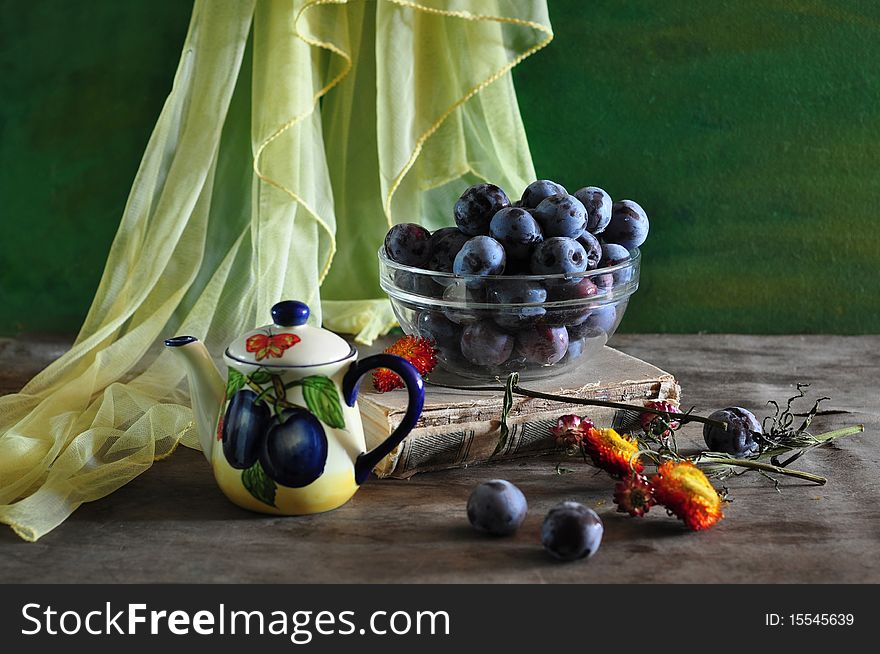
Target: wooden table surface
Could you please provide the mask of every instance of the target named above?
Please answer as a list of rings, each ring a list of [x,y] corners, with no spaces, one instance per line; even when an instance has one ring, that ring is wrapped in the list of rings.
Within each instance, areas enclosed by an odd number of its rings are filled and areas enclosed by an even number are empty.
[[[832,396],[827,406],[847,413],[816,418],[815,432],[858,423],[866,424],[865,432],[817,450],[797,462],[799,468],[830,478],[822,488],[783,478],[779,492],[762,476],[751,474],[726,481],[732,499],[719,526],[694,534],[657,509],[640,521],[615,512],[609,479],[587,466],[563,456],[425,474],[407,481],[371,479],[347,505],[327,514],[294,518],[265,517],[236,508],[220,494],[200,453],[183,448],[107,498],[82,506],[69,520],[34,544],[24,542],[0,525],[0,582],[827,582],[880,582],[880,409],[877,384],[880,380],[880,336],[847,337],[833,336],[624,335],[615,338],[614,346],[674,373],[682,384],[684,404],[704,413],[726,406],[743,405],[762,416],[768,399],[786,400],[797,382],[811,383],[810,394]],[[605,536],[600,550],[590,561],[561,564],[553,561],[540,549],[539,527],[550,505],[572,498],[596,509],[604,520]],[[491,539],[472,532],[464,511],[470,490],[480,481],[501,477],[519,485],[531,505],[523,528],[512,538]],[[45,362],[18,355],[35,350],[23,341],[0,340],[0,394],[17,390]],[[697,447],[701,440],[698,426],[685,426],[679,441]],[[52,357],[63,351],[63,343],[49,342],[39,350]],[[559,476],[554,470],[559,461],[576,472]]]

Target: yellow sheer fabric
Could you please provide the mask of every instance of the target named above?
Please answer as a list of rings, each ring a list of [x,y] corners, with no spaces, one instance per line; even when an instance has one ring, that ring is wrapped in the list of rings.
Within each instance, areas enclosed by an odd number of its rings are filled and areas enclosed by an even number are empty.
[[[416,221],[433,228],[451,224],[450,208],[459,192],[474,180],[489,179],[517,194],[534,175],[509,69],[552,39],[545,2],[532,0],[405,1],[197,0],[174,84],[145,153],[92,306],[72,349],[32,380],[19,394],[0,398],[0,518],[25,539],[35,540],[57,526],[81,504],[109,494],[173,451],[179,442],[197,448],[181,368],[156,346],[163,338],[180,333],[197,335],[216,353],[238,333],[268,321],[270,305],[283,298],[299,298],[311,304],[313,320],[368,342],[394,324],[393,315],[379,288],[375,253],[390,223]]]

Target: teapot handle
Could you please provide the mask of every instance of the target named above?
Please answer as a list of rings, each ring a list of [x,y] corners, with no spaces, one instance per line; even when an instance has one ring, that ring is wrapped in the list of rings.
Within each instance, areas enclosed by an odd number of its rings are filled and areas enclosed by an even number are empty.
[[[400,376],[404,382],[408,393],[408,405],[404,416],[400,423],[388,438],[373,449],[358,456],[355,465],[355,480],[357,484],[362,484],[376,465],[396,447],[412,430],[422,412],[424,401],[424,381],[414,366],[402,357],[385,353],[379,353],[365,358],[352,364],[344,376],[342,386],[343,397],[348,406],[354,407],[361,379],[369,371],[376,368],[387,368]]]

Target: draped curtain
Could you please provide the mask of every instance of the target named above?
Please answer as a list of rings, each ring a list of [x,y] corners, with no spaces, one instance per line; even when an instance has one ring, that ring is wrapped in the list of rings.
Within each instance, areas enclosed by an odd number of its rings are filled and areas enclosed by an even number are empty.
[[[466,185],[487,179],[517,194],[535,177],[509,70],[552,39],[545,0],[311,0],[197,0],[172,88],[144,154],[90,310],[72,349],[29,382],[20,393],[0,398],[0,518],[25,539],[35,540],[57,526],[81,504],[105,496],[171,453],[179,443],[198,448],[181,368],[157,344],[178,332],[198,336],[217,354],[237,334],[269,321],[269,308],[280,299],[299,299],[311,304],[313,321],[368,343],[395,323],[378,284],[376,252],[390,224],[416,221],[432,229],[451,224],[451,206]]]

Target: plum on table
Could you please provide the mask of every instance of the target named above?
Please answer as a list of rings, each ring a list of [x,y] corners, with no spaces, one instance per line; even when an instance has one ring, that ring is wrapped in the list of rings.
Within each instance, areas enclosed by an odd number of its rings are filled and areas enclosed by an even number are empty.
[[[566,501],[556,505],[549,511],[542,526],[541,537],[544,548],[554,558],[564,561],[571,561],[591,557],[598,549],[601,543],[604,527],[601,518],[592,510],[577,502]]]
[[[704,424],[703,431],[704,440],[710,451],[723,452],[741,458],[751,456],[759,452],[759,444],[755,436],[762,434],[763,430],[761,425],[753,413],[741,407],[730,407],[713,412],[709,419],[727,422],[727,430],[708,424]]]
[[[498,479],[485,482],[477,486],[471,494],[467,504],[467,514],[470,524],[478,531],[495,536],[507,536],[515,533],[522,523],[527,513],[527,504],[525,496],[519,488],[505,480]]]

